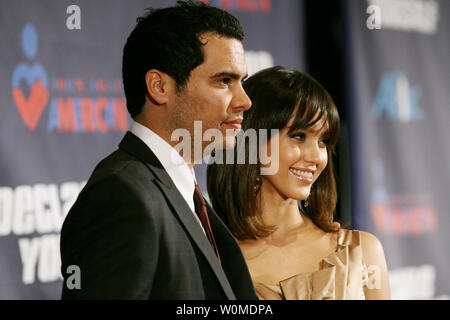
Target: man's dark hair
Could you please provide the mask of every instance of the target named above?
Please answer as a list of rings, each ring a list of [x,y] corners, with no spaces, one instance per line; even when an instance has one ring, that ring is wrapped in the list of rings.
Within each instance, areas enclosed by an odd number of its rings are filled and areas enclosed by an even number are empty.
[[[139,114],[143,106],[147,92],[145,75],[149,69],[156,69],[169,75],[176,81],[177,90],[181,91],[188,81],[191,71],[204,61],[204,56],[202,48],[204,44],[198,39],[201,35],[210,32],[222,36],[242,41],[244,37],[244,31],[238,20],[227,12],[200,2],[190,1],[177,1],[177,5],[172,7],[159,9],[147,8],[148,12],[145,16],[137,18],[137,24],[129,36],[123,51],[122,72],[124,89],[129,113],[133,117]]]

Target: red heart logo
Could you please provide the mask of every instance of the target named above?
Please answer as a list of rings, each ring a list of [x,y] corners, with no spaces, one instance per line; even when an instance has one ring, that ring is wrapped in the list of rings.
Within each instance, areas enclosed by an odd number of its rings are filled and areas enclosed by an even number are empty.
[[[34,130],[40,118],[42,113],[46,106],[49,98],[49,91],[45,87],[41,79],[34,83],[31,89],[29,99],[25,99],[23,92],[20,88],[14,88],[12,93],[14,100],[23,119],[28,128],[32,131]]]

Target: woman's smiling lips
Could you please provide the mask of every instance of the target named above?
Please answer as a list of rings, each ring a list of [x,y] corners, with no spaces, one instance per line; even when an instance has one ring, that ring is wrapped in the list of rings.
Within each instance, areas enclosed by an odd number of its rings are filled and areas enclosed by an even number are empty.
[[[289,170],[290,173],[297,179],[305,183],[312,184],[313,182],[313,178],[315,170],[304,168],[302,168],[290,167]]]

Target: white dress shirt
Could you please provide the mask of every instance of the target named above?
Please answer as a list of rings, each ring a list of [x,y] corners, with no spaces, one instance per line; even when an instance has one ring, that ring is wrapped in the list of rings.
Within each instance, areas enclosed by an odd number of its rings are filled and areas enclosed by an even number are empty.
[[[150,129],[134,121],[132,124],[130,131],[144,142],[156,156],[160,162],[189,206],[194,216],[202,227],[201,223],[195,211],[195,207],[193,198],[196,180],[194,170],[189,168],[185,161],[175,149],[157,134]]]

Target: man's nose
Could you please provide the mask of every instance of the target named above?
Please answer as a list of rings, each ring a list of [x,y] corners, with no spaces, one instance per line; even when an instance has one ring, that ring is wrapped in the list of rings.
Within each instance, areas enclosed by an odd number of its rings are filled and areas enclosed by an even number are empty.
[[[252,103],[250,99],[242,86],[242,84],[240,84],[236,90],[237,90],[235,94],[234,98],[232,102],[232,107],[233,109],[237,109],[237,111],[245,111],[249,109],[251,107]]]

